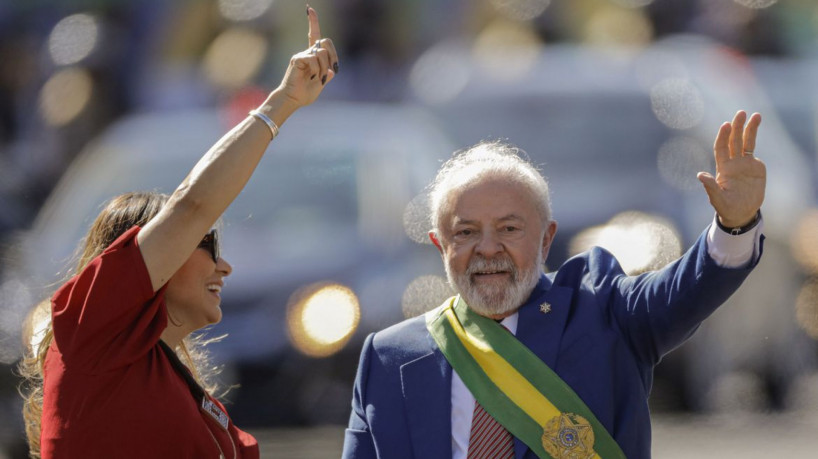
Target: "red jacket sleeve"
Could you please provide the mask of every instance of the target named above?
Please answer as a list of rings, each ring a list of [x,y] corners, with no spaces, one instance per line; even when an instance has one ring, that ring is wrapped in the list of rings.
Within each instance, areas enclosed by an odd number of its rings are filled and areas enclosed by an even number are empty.
[[[140,227],[134,227],[126,232],[57,291],[52,298],[52,325],[55,339],[52,343],[62,355],[66,364],[83,366],[89,372],[100,371],[125,365],[144,355],[155,345],[166,326],[167,320],[164,298],[164,287],[154,294],[147,269],[136,241]]]

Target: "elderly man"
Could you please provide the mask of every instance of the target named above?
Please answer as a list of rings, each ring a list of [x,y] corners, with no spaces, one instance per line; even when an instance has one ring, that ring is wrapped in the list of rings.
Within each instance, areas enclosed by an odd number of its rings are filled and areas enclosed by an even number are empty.
[[[698,173],[716,213],[714,221],[682,257],[659,271],[628,277],[613,256],[599,247],[570,259],[554,273],[545,274],[541,271],[558,226],[551,216],[547,184],[539,172],[507,145],[485,142],[455,156],[441,168],[431,188],[432,241],[442,255],[449,281],[459,294],[423,316],[411,319],[369,336],[363,348],[354,389],[351,417],[345,438],[343,457],[380,458],[645,458],[650,456],[650,424],[648,402],[654,365],[695,331],[698,325],[737,289],[761,256],[760,208],[764,195],[767,174],[764,164],[753,156],[760,115],[749,117],[742,111],[720,127],[714,146],[717,174]]]

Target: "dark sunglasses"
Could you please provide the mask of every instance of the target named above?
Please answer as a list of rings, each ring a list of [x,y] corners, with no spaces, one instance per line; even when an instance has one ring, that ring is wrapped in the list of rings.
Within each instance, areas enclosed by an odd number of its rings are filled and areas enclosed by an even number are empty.
[[[217,263],[220,257],[220,253],[218,239],[218,232],[214,229],[205,235],[197,247],[207,250],[211,256],[214,262]]]

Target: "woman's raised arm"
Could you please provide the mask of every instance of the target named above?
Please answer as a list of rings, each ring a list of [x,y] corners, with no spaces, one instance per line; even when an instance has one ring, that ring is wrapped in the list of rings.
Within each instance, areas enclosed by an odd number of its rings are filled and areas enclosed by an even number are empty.
[[[140,232],[137,239],[155,291],[165,284],[190,256],[206,233],[245,186],[277,130],[297,109],[313,102],[338,70],[338,58],[331,40],[321,38],[320,28],[316,12],[308,7],[307,12],[309,23],[308,48],[292,57],[281,84],[270,94],[254,115],[250,115],[221,138],[198,162],[172,195],[165,207]],[[269,120],[276,125],[268,125]]]

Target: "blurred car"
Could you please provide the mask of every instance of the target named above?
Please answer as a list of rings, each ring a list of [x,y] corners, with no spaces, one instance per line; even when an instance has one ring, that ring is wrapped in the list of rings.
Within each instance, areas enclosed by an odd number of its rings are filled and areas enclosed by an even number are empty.
[[[437,252],[430,246],[424,251],[406,235],[404,211],[434,175],[440,158],[450,155],[453,145],[424,110],[408,107],[323,101],[298,112],[283,127],[245,189],[226,212],[221,223],[224,258],[234,266],[233,274],[226,279],[222,305],[224,318],[208,335],[229,335],[210,347],[218,363],[224,364],[224,382],[241,387],[228,394],[236,423],[246,426],[346,421],[358,354],[365,334],[402,320],[402,294],[417,277],[443,272]],[[17,276],[38,299],[48,296],[59,282],[74,249],[105,201],[122,192],[133,190],[156,190],[171,193],[207,149],[232,126],[224,111],[132,114],[113,125],[74,162],[39,213],[33,228],[21,237]]]

